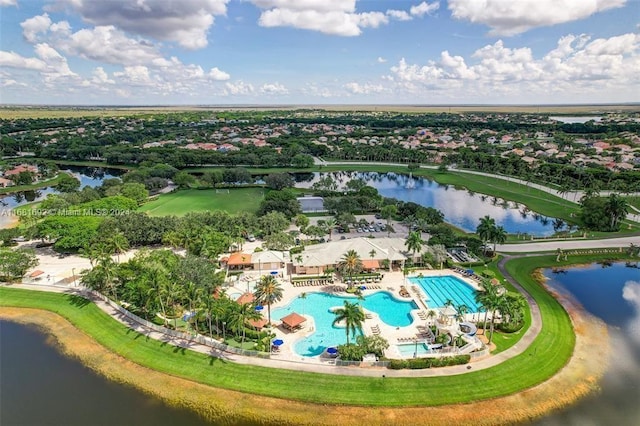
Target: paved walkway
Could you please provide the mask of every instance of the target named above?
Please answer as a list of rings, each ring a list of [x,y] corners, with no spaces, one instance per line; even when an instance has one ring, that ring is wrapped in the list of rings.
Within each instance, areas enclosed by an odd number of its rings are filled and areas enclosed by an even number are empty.
[[[564,250],[585,249],[599,249],[615,247],[629,247],[632,243],[636,245],[640,245],[640,236],[629,236],[627,237],[613,238],[590,240],[579,239],[577,240],[562,240],[538,242],[534,241],[530,242],[516,243],[497,245],[495,249],[499,252],[520,253],[554,251],[560,248]]]
[[[326,374],[374,377],[432,377],[462,374],[466,372],[490,368],[524,352],[541,331],[541,321],[538,307],[535,302],[527,293],[523,293],[531,305],[532,317],[532,325],[517,344],[505,351],[464,365],[418,370],[394,370],[378,367],[343,367],[313,362],[300,362],[277,359],[277,355],[270,359],[242,356],[228,353],[185,339],[175,338],[152,330],[123,315],[109,304],[87,293],[81,287],[45,285],[17,284],[10,287],[33,290],[72,294],[77,294],[89,299],[110,316],[133,330],[151,338],[179,347],[184,348],[241,364]],[[517,286],[517,283],[504,271],[505,277]]]

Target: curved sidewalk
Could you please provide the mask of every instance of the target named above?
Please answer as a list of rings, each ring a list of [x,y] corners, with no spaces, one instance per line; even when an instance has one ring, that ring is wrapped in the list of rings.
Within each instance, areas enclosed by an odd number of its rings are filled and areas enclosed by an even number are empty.
[[[507,279],[519,288],[530,304],[532,315],[532,322],[530,327],[525,333],[517,344],[499,354],[491,355],[468,364],[446,367],[416,370],[395,370],[377,367],[366,368],[326,365],[315,362],[298,362],[293,360],[271,359],[242,356],[229,353],[185,339],[177,338],[152,330],[125,316],[108,303],[85,292],[83,288],[46,285],[15,284],[11,286],[30,290],[55,292],[80,295],[92,301],[102,310],[117,321],[137,332],[148,337],[179,347],[184,348],[241,364],[271,368],[337,375],[344,375],[368,377],[434,377],[463,374],[470,371],[486,369],[497,365],[524,352],[540,332],[542,324],[539,309],[535,302],[507,273],[503,271]]]

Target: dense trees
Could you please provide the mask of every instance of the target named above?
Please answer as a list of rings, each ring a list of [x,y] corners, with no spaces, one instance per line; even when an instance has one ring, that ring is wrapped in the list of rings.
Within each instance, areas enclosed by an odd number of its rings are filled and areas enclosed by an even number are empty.
[[[38,261],[33,250],[25,249],[13,249],[0,247],[0,281],[12,281],[20,278],[30,269],[34,267],[38,264]]]
[[[589,229],[601,231],[618,231],[620,226],[621,221],[625,218],[629,210],[627,203],[623,198],[613,193],[607,198],[597,196],[594,194],[587,194],[581,200],[581,213],[580,218],[584,227]]]

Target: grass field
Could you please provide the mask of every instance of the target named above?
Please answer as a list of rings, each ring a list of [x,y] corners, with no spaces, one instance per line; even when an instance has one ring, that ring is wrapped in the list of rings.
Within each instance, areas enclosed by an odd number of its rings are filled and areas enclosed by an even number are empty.
[[[229,193],[217,193],[214,189],[201,190],[189,189],[161,195],[155,200],[149,202],[140,207],[139,211],[143,211],[153,216],[162,216],[171,215],[182,216],[189,212],[194,212],[210,210],[223,210],[229,213],[234,214],[242,212],[256,212],[263,197],[264,189],[260,188],[241,188],[237,189],[229,189]]]
[[[5,188],[0,188],[0,195],[4,194],[8,194],[23,191],[29,191],[47,187],[57,185],[61,178],[61,174],[51,179],[45,180],[34,184],[26,185],[18,185],[12,186]]]

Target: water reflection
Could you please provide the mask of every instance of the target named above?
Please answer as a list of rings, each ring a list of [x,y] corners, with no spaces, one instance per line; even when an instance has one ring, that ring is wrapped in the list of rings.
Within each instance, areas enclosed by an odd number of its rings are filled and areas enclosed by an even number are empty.
[[[94,167],[86,167],[64,166],[60,169],[72,174],[81,181],[80,188],[87,186],[92,187],[96,187],[101,185],[103,180],[118,177],[124,172],[120,170]],[[11,209],[18,206],[36,201],[43,200],[48,194],[57,193],[59,192],[51,187],[46,187],[35,190],[17,192],[4,196],[0,196],[0,206]]]
[[[348,181],[354,179],[362,179],[369,185],[376,188],[381,195],[438,209],[444,213],[446,221],[469,232],[474,232],[479,223],[479,219],[486,215],[493,217],[498,225],[503,226],[509,233],[542,236],[554,234],[552,220],[541,215],[531,212],[525,207],[510,201],[444,185],[423,178],[394,173],[358,172],[314,173],[312,180],[306,176],[300,178],[296,175],[296,187],[309,188],[316,182],[329,174],[342,190]]]
[[[601,383],[601,392],[586,398],[575,405],[536,423],[543,426],[567,425],[594,425],[609,424],[619,426],[634,426],[640,423],[640,337],[640,264],[636,262],[627,263],[595,264],[588,267],[570,269],[561,274],[555,274],[550,270],[544,271],[550,286],[561,292],[568,292],[590,313],[599,317],[609,325],[609,343],[612,349],[612,355],[609,366]]]

